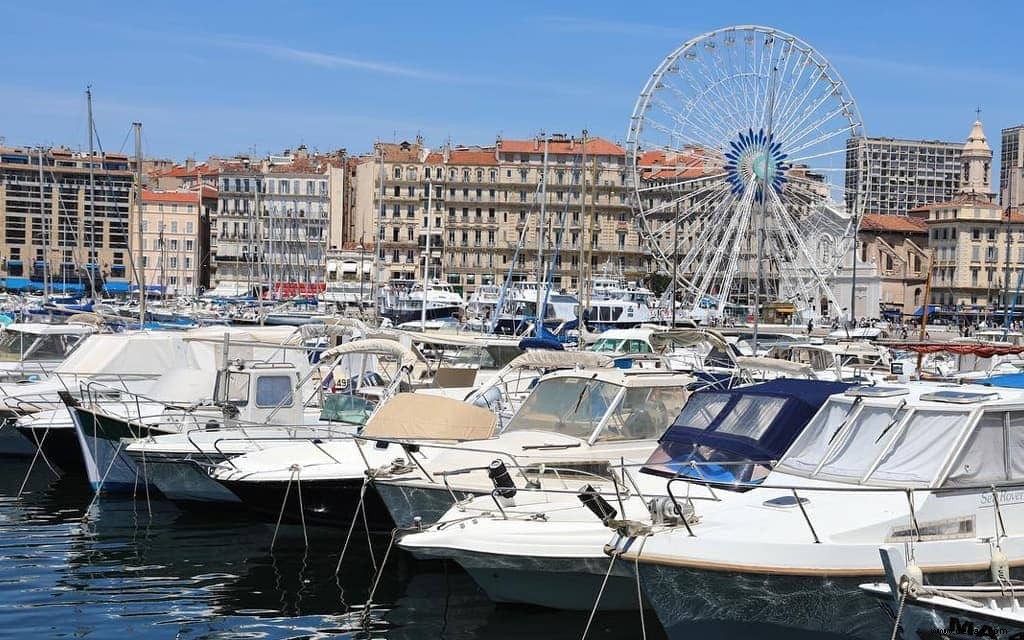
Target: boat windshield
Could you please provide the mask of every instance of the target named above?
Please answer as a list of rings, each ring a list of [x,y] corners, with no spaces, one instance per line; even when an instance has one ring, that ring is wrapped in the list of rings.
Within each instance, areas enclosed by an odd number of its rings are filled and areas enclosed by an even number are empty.
[[[779,463],[777,469],[785,473],[849,483],[882,484],[898,484],[908,486],[928,486],[935,480],[941,466],[958,441],[963,430],[969,423],[970,413],[962,410],[907,409],[903,406],[866,406],[847,400],[832,399],[822,408]]]
[[[0,338],[0,361],[12,362],[21,361],[63,360],[81,339],[80,335],[55,334],[37,335],[14,330],[6,330]]]
[[[531,430],[540,430],[554,432],[586,440],[590,438],[609,410],[621,389],[619,385],[590,378],[559,377],[540,381],[536,387],[510,422],[504,432]]]
[[[657,387],[633,387],[626,390],[622,400],[612,413],[606,427],[599,436],[598,440],[654,439],[659,437],[671,425],[686,403],[687,395],[685,387],[680,386],[674,387],[661,386]]]

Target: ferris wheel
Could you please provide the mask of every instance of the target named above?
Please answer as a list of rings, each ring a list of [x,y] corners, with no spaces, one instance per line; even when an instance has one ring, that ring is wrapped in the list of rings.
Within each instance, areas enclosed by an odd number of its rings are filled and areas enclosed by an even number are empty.
[[[688,311],[719,316],[764,303],[778,303],[806,316],[838,313],[843,306],[834,295],[831,282],[855,240],[859,209],[852,178],[863,152],[861,115],[851,94],[831,62],[803,41],[779,30],[758,26],[736,26],[702,34],[673,51],[653,72],[636,102],[630,122],[627,143],[638,226],[661,270],[675,276],[679,298]]]

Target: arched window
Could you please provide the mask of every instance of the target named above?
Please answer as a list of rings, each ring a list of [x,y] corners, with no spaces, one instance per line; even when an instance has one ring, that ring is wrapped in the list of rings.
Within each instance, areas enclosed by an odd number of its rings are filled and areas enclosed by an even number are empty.
[[[915,288],[913,295],[913,304],[915,307],[921,304],[921,298],[922,292],[921,288]]]
[[[449,168],[449,179],[453,181],[456,180],[457,176],[457,171],[455,168],[451,168],[450,170]]]
[[[393,174],[395,179],[401,179],[402,174],[402,170],[401,167],[396,166],[394,169],[394,173]]]
[[[412,181],[417,179],[417,171],[415,167],[411,167],[407,169],[407,179]]]
[[[462,178],[464,182],[466,182],[470,181],[470,172],[468,169],[464,169],[462,174]]]
[[[490,169],[489,177],[491,182],[496,182],[497,180],[497,171],[492,169],[491,171]]]
[[[479,183],[483,181],[483,170],[479,168],[476,172],[476,179]]]
[[[443,169],[440,167],[436,167],[435,172],[435,176],[438,180],[443,178]]]

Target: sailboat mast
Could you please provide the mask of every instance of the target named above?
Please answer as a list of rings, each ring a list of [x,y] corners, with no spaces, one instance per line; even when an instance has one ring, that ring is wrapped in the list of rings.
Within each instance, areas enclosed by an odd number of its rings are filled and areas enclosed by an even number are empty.
[[[51,290],[50,279],[48,273],[48,262],[50,258],[50,220],[48,220],[45,210],[44,174],[43,167],[44,159],[43,148],[40,147],[38,153],[39,169],[38,173],[39,187],[40,218],[42,223],[44,247],[43,264],[43,298],[44,304],[48,302]]]
[[[136,121],[133,125],[135,137],[135,157],[136,161],[135,192],[136,220],[136,233],[138,253],[139,258],[136,262],[137,276],[140,298],[140,325],[144,326],[146,318],[146,298],[145,269],[143,263],[143,217],[142,142],[142,123]]]
[[[87,106],[88,134],[88,150],[89,160],[88,164],[89,186],[89,206],[87,220],[89,231],[89,253],[86,263],[86,268],[93,296],[96,294],[94,271],[91,267],[93,259],[99,260],[95,253],[95,182],[94,159],[94,125],[92,104],[91,85],[86,88]],[[141,198],[141,186],[139,194]]]
[[[579,235],[580,243],[578,249],[578,274],[577,278],[578,284],[577,290],[578,302],[577,322],[579,327],[583,327],[585,310],[584,301],[584,289],[588,287],[584,267],[584,240],[587,228],[585,215],[586,211],[587,163],[587,152],[588,132],[585,128],[582,132],[582,142],[581,175],[582,180],[581,189],[580,207],[581,231]],[[583,342],[581,339],[580,344],[582,349]]]
[[[547,180],[549,144],[547,136],[545,136],[541,178],[541,201],[538,220],[537,281],[536,318],[536,326],[535,335],[539,336],[543,325],[544,310],[542,306],[544,298],[543,289],[546,285],[544,258],[544,250],[546,215],[546,186]]]
[[[428,179],[427,187],[426,236],[422,296],[421,303],[421,324],[420,329],[426,331],[427,307],[427,294],[429,286],[429,278],[431,253],[431,229],[430,220],[432,212],[432,199],[433,189],[432,182]]]
[[[758,356],[758,334],[761,312],[761,291],[764,274],[764,244],[766,231],[768,191],[771,187],[771,182],[773,165],[771,149],[773,143],[772,139],[773,115],[775,99],[774,91],[777,67],[773,67],[769,82],[769,98],[766,133],[767,141],[760,160],[762,164],[760,213],[757,228],[757,258],[755,288],[754,320],[752,333],[753,355]]]

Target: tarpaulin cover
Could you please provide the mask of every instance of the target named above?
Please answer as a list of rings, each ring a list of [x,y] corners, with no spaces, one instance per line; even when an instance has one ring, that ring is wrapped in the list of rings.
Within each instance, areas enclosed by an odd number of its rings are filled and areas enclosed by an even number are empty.
[[[925,354],[944,352],[962,355],[973,355],[983,358],[989,358],[996,355],[1007,355],[1024,353],[1024,345],[1003,345],[981,344],[947,343],[886,343],[885,346],[895,349]]]
[[[663,435],[645,470],[652,473],[693,475],[708,479],[715,470],[711,467],[700,466],[702,474],[689,473],[691,461],[749,461],[765,462],[779,459],[819,409],[830,396],[844,392],[853,385],[846,383],[809,380],[778,379],[769,382],[726,390],[707,390],[694,393],[675,421]],[[692,409],[698,406],[708,407],[708,411],[698,417]]]

